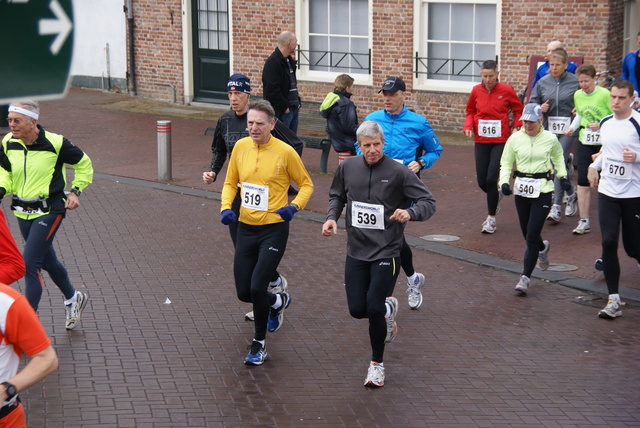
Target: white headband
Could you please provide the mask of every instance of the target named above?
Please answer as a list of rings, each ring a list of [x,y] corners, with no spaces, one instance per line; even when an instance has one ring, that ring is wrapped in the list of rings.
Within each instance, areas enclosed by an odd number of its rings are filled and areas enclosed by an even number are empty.
[[[10,106],[8,111],[10,112],[14,112],[19,113],[32,118],[38,120],[39,116],[37,113],[28,110],[17,106]]]

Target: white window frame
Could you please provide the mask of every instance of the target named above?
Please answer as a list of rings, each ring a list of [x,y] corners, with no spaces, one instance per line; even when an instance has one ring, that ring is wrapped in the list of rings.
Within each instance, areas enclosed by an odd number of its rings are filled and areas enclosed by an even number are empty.
[[[502,0],[414,0],[414,47],[413,54],[414,56],[412,69],[415,72],[415,52],[419,53],[418,57],[425,57],[426,53],[423,49],[423,40],[426,40],[427,29],[427,23],[423,23],[422,19],[423,15],[423,7],[430,3],[444,3],[448,4],[452,3],[465,4],[491,4],[496,6],[495,51],[497,56],[500,51],[501,17],[502,15]],[[468,93],[474,85],[480,82],[464,81],[455,81],[428,79],[426,75],[421,74],[416,77],[414,72],[413,77],[413,83],[414,89],[445,92]]]
[[[638,32],[640,28],[640,20],[638,16],[640,13],[640,5],[637,0],[625,0],[624,5],[623,47],[623,57],[629,52],[638,50],[636,44]]]
[[[296,25],[295,30],[299,44],[303,50],[307,50],[310,45],[309,40],[309,4],[308,0],[295,0],[295,5]],[[310,70],[308,66],[301,65],[296,76],[299,81],[307,81],[333,83],[336,77],[344,72],[335,72]],[[371,74],[349,73],[354,79],[356,85],[371,85],[373,80]],[[372,4],[374,0],[368,0],[368,10],[366,19],[368,19],[369,38],[368,47],[370,51],[372,48]]]

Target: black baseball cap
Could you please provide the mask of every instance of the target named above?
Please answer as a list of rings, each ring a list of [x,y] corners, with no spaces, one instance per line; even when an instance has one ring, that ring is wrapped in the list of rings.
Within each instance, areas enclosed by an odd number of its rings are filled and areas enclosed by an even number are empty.
[[[379,91],[379,93],[383,91],[388,91],[394,93],[399,90],[406,91],[406,86],[404,82],[400,77],[391,76],[387,78]]]

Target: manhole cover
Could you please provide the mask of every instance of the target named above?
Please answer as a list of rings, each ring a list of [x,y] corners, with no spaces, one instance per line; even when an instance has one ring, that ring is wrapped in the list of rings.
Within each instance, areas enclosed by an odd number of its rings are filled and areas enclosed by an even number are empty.
[[[558,272],[565,272],[574,271],[578,269],[578,267],[574,265],[567,264],[561,263],[551,263],[548,269],[548,270]]]
[[[428,236],[423,236],[422,239],[431,241],[442,242],[449,242],[456,241],[460,239],[460,237],[451,235],[426,235]]]

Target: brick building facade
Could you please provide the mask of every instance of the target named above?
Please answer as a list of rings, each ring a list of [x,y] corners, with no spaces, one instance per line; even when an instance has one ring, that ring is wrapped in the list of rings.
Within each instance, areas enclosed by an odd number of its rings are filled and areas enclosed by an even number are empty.
[[[519,94],[526,86],[530,55],[543,55],[547,43],[554,39],[563,40],[571,56],[583,56],[585,63],[594,64],[598,70],[619,70],[623,56],[623,29],[625,0],[608,0],[604,2],[577,0],[561,0],[545,4],[532,0],[507,0],[496,3],[500,33],[495,43],[501,71],[501,80],[512,85]],[[363,78],[366,83],[359,83],[357,78],[353,97],[361,117],[383,106],[377,91],[386,75],[399,75],[406,81],[410,93],[407,106],[428,117],[435,129],[459,131],[462,126],[466,102],[471,85],[467,89],[454,91],[421,88],[415,73],[415,39],[423,23],[415,21],[421,19],[420,0],[368,0],[370,28],[371,74]],[[138,96],[171,99],[174,95],[178,101],[188,103],[194,100],[192,61],[193,44],[197,44],[192,27],[191,8],[198,1],[162,0],[135,0],[134,19],[135,82]],[[229,0],[229,23],[228,44],[230,73],[241,72],[251,77],[253,95],[262,95],[261,72],[264,61],[276,46],[275,37],[283,30],[295,30],[303,49],[309,49],[302,44],[301,29],[302,4],[309,0],[279,0],[258,3],[245,0]],[[333,89],[329,79],[317,79],[298,73],[299,89],[304,101],[318,103]]]

